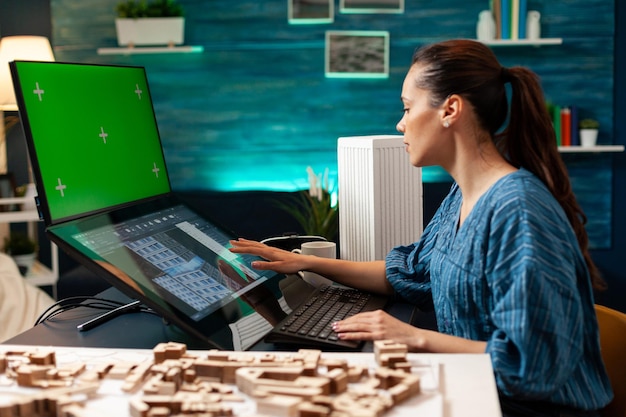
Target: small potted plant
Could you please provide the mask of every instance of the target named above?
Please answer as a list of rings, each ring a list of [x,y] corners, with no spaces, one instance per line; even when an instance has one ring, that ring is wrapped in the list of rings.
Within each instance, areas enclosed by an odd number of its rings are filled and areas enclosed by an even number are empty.
[[[309,190],[301,190],[289,204],[281,203],[277,203],[279,207],[291,214],[302,227],[306,235],[321,236],[330,241],[336,241],[338,234],[338,204],[333,205],[331,192],[329,188],[328,179],[328,168],[323,175],[317,175],[311,167],[307,167],[307,171],[309,180]]]
[[[37,242],[30,238],[26,233],[15,232],[4,238],[4,251],[13,258],[23,276],[28,275],[36,259],[38,246]]]
[[[599,128],[599,123],[596,119],[586,118],[579,121],[579,126],[580,140],[581,146],[587,147],[591,147],[596,145]]]
[[[143,0],[123,0],[116,6],[116,27],[119,46],[128,46],[167,45],[171,47],[184,43],[184,28],[185,20],[182,6],[174,0],[154,0],[150,2]]]

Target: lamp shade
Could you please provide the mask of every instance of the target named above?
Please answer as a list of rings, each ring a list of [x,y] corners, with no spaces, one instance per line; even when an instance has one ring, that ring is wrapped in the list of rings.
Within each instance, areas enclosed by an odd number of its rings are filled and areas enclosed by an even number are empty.
[[[54,55],[49,41],[47,37],[39,36],[8,36],[0,39],[0,110],[18,110],[8,63],[14,60],[43,61],[54,61]]]

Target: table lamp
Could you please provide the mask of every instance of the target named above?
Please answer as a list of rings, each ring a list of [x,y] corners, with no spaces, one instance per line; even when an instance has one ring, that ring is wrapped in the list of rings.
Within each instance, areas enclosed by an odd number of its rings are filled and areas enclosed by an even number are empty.
[[[47,61],[54,61],[54,55],[49,41],[47,37],[39,36],[7,36],[0,39],[0,173],[5,173],[7,169],[6,146],[5,128],[4,111],[17,111],[18,109],[8,63],[14,60]]]

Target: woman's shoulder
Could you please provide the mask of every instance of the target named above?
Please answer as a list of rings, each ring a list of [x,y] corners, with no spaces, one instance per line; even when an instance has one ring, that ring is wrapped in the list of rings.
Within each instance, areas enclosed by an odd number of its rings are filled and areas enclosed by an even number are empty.
[[[558,203],[544,183],[530,171],[521,168],[499,180],[490,191],[490,201],[499,206],[507,206],[520,205],[520,208],[528,207],[533,208],[539,206],[545,209],[559,207]]]

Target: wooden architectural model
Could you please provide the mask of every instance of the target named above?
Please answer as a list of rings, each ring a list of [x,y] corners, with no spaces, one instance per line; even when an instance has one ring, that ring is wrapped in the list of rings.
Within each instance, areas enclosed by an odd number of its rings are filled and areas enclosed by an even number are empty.
[[[407,360],[407,347],[387,340],[374,343],[376,367],[369,369],[341,359],[326,359],[321,351],[304,349],[288,355],[283,354],[221,351],[213,350],[200,353],[188,352],[185,345],[171,342],[157,345],[153,350],[153,358],[139,363],[126,363],[118,362],[88,366],[83,363],[57,365],[54,349],[11,351],[0,353],[0,375],[4,375],[3,384],[11,383],[29,389],[29,394],[21,395],[0,402],[0,417],[86,417],[84,405],[97,396],[104,380],[120,380],[122,394],[128,397],[129,415],[133,417],[200,416],[236,416],[234,404],[252,400],[255,404],[257,416],[346,417],[377,417],[410,397],[420,393],[420,378],[411,372],[411,365]],[[102,410],[102,416],[107,415],[107,410]]]

